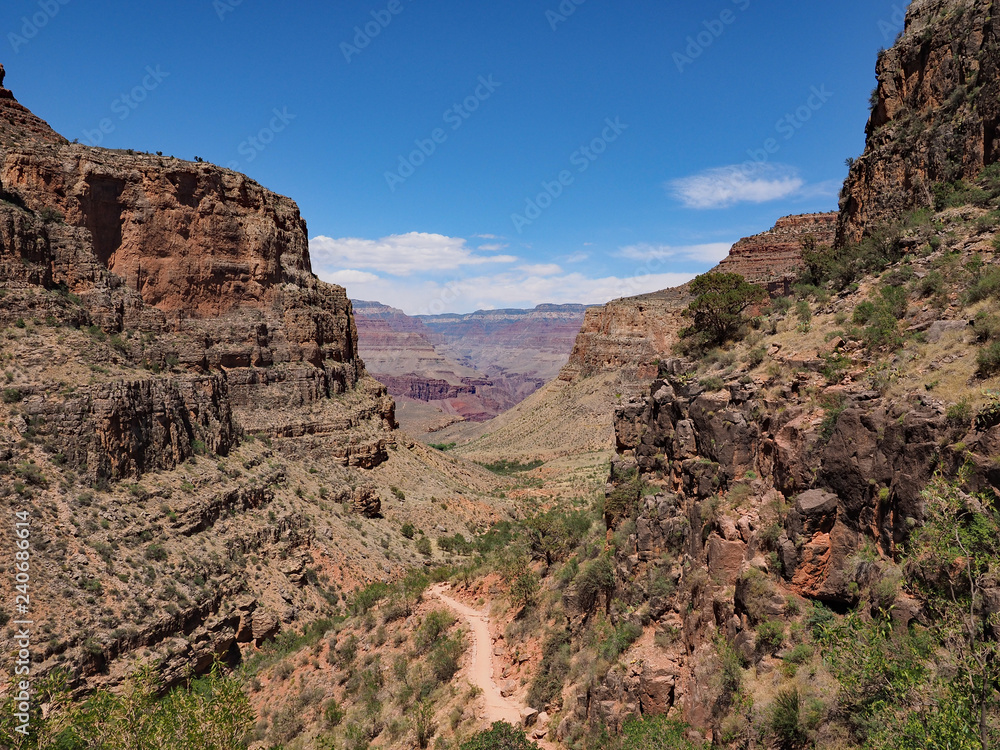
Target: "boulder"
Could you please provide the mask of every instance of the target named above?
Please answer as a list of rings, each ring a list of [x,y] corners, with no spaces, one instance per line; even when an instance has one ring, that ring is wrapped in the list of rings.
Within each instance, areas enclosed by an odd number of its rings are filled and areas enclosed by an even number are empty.
[[[351,509],[352,513],[370,518],[376,518],[381,517],[381,511],[382,503],[377,491],[374,486],[368,485],[361,485],[354,489],[352,497]]]

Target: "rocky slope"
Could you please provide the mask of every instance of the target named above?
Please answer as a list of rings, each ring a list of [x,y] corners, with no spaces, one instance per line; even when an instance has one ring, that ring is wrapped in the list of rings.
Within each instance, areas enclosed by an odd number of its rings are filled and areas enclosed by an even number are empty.
[[[842,193],[839,241],[853,241],[909,209],[934,205],[934,184],[974,178],[984,166],[1000,160],[1000,18],[993,0],[913,0],[908,9],[905,29],[894,46],[880,55],[877,66],[878,87],[873,94],[873,110],[867,126],[866,151],[854,162]]]

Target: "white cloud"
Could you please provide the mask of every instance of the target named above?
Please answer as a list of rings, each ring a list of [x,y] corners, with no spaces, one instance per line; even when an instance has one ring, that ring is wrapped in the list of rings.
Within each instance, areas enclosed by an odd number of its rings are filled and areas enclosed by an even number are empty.
[[[788,197],[800,191],[805,184],[795,169],[786,165],[749,162],[743,165],[733,165],[709,170],[667,183],[668,190],[688,208],[704,209],[723,208],[744,202],[762,203]]]
[[[528,264],[530,265],[519,266],[518,270],[522,271],[530,275],[539,276],[552,276],[562,273],[563,269],[558,264]]]
[[[616,254],[624,258],[641,261],[676,259],[681,259],[699,262],[716,263],[728,256],[733,243],[715,243],[686,246],[655,245],[646,243],[642,243],[634,245],[623,247]]]
[[[505,249],[510,246],[508,244],[500,243],[495,243],[491,244],[484,244],[479,246],[478,250],[485,252],[496,252]]]
[[[496,235],[492,234],[477,234],[472,236],[477,238],[491,240],[496,240],[501,238]]]
[[[454,270],[464,266],[472,266],[490,263],[512,263],[518,261],[516,257],[507,255],[489,256],[476,255],[466,244],[465,239],[433,234],[412,232],[404,235],[394,235],[377,240],[354,238],[337,239],[323,236],[314,237],[310,242],[310,253],[317,268],[331,273],[348,268],[361,268],[372,269],[396,276],[409,276],[415,273]]]
[[[590,258],[590,254],[585,252],[577,252],[563,258],[564,262],[569,264],[573,264],[582,262]],[[589,245],[593,243],[585,243]]]
[[[344,286],[358,284],[371,283],[379,280],[380,277],[374,274],[356,270],[347,269],[343,270],[324,274],[324,280],[334,284]]]

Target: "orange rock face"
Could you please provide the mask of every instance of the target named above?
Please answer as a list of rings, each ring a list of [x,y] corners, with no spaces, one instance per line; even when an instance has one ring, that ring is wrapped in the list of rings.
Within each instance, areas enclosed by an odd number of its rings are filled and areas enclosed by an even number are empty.
[[[692,300],[685,285],[674,289],[613,301],[602,307],[589,309],[569,362],[559,377],[566,381],[604,371],[622,371],[628,376],[648,379],[657,376],[655,361],[666,358],[679,337],[679,331],[691,323],[681,314]],[[789,284],[802,266],[802,245],[810,236],[818,244],[832,244],[835,238],[837,213],[784,216],[770,231],[739,241],[714,271],[740,273],[750,281],[780,291]]]
[[[717,271],[739,273],[752,283],[764,285],[771,285],[794,279],[802,268],[803,263],[802,244],[811,237],[817,245],[832,245],[835,239],[838,213],[833,212],[782,217],[771,230],[739,241],[730,251],[730,255],[719,264]]]
[[[19,103],[8,89],[0,89],[0,286],[5,290],[0,325],[26,318],[45,318],[76,327],[92,326],[122,337],[119,346],[123,366],[132,367],[136,378],[113,388],[87,386],[75,401],[62,403],[39,384],[39,418],[52,420],[59,411],[72,416],[72,427],[52,436],[94,476],[138,476],[149,468],[167,468],[189,457],[192,443],[203,442],[224,454],[242,428],[279,436],[322,436],[327,444],[321,448],[355,465],[376,465],[386,456],[384,432],[395,427],[393,403],[382,388],[366,378],[350,302],[343,288],[319,281],[311,272],[306,224],[293,200],[272,193],[243,175],[205,163],[70,144]],[[143,372],[173,368],[176,385],[148,384]],[[359,395],[348,408],[332,398],[351,392]],[[137,429],[128,430],[129,415],[149,415]],[[201,382],[212,383],[212,398],[197,396]],[[207,414],[198,425],[185,415]],[[105,420],[105,413],[124,417]]]

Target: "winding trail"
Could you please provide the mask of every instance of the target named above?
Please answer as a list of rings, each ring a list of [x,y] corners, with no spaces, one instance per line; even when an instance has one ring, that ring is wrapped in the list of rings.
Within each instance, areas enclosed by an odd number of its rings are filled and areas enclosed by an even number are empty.
[[[429,592],[466,620],[470,626],[473,636],[473,659],[468,671],[468,677],[471,682],[482,690],[485,700],[485,713],[483,717],[488,725],[498,721],[505,721],[515,726],[521,726],[521,712],[525,706],[511,699],[503,697],[499,688],[493,678],[493,663],[492,640],[489,628],[489,616],[454,599],[445,593],[448,589],[447,584],[438,584],[430,588]],[[542,749],[555,750],[555,746],[543,740],[535,740]]]

